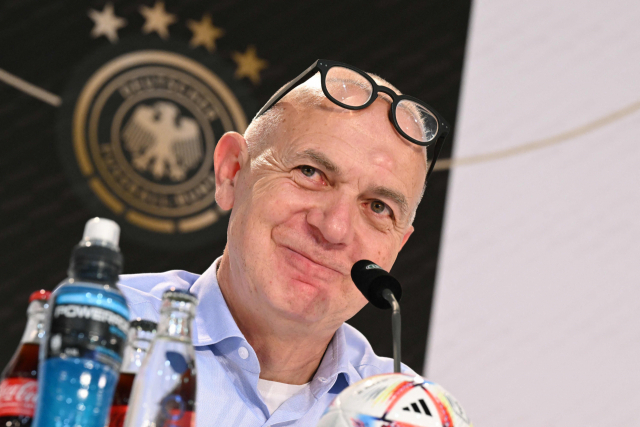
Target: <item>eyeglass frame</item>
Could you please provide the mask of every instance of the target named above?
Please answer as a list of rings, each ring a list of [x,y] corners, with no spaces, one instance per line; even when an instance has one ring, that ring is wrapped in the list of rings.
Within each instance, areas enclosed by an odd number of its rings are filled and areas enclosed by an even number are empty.
[[[272,107],[286,95],[318,72],[321,74],[321,85],[324,95],[335,104],[349,110],[360,110],[368,107],[377,99],[379,93],[384,93],[392,99],[391,107],[389,111],[389,119],[402,137],[415,144],[426,147],[434,145],[433,158],[430,163],[426,178],[428,179],[432,172],[443,145],[450,131],[450,126],[433,108],[426,103],[414,97],[407,95],[399,95],[389,87],[377,84],[366,72],[347,64],[336,61],[322,59],[318,59],[307,69],[275,93],[259,111],[254,118],[258,118]],[[359,74],[371,84],[372,92],[369,100],[361,106],[353,106],[342,103],[330,95],[326,87],[326,76],[329,70],[334,67],[340,67],[349,69]],[[404,100],[412,101],[422,106],[430,112],[436,119],[438,126],[437,132],[429,142],[420,141],[407,135],[398,124],[395,112],[398,104]]]

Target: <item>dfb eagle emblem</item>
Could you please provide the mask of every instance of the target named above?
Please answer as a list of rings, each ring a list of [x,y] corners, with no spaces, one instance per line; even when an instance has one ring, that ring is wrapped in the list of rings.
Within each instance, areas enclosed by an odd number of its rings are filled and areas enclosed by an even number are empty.
[[[197,166],[203,157],[203,150],[199,126],[193,118],[181,117],[179,108],[171,102],[161,101],[149,106],[141,104],[137,106],[124,128],[122,134],[125,148],[131,153],[133,166],[138,170],[144,172],[149,170],[157,181],[167,175],[173,181],[177,182],[185,179],[188,171]]]

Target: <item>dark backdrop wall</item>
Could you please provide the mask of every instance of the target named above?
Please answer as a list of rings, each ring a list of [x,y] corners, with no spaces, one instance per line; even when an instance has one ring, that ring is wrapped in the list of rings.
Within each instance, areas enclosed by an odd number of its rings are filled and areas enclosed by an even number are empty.
[[[6,365],[22,334],[29,293],[39,288],[52,289],[66,276],[70,250],[79,241],[85,221],[96,214],[113,218],[123,226],[121,243],[126,273],[151,272],[175,269],[203,272],[224,249],[226,217],[211,201],[210,168],[205,158],[223,131],[242,128],[272,93],[319,58],[339,60],[380,75],[402,90],[433,105],[454,127],[471,0],[397,1],[393,0],[323,1],[168,1],[164,5],[150,1],[9,1],[0,3],[0,323],[3,328],[0,367]],[[404,362],[418,370],[423,367],[447,182],[447,172],[435,172],[415,221],[415,231],[392,270],[406,288],[403,304]],[[147,127],[152,116],[174,137],[197,140],[196,155],[182,157],[184,167],[157,171],[142,157],[144,141],[130,136],[131,126]],[[350,322],[366,335],[378,354],[391,356],[390,315],[368,306]],[[450,137],[441,157],[449,157],[453,143]],[[162,131],[146,129],[156,139],[164,137]],[[141,56],[141,50],[153,50],[157,55]],[[182,135],[175,124],[184,118]]]

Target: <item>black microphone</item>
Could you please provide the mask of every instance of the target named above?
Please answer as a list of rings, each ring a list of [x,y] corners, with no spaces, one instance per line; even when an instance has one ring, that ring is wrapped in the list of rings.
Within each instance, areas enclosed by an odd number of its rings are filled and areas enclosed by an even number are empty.
[[[400,282],[379,266],[371,261],[366,260],[362,260],[355,263],[351,271],[351,276],[354,283],[368,301],[372,303],[376,308],[385,309],[392,308],[392,326],[393,342],[394,372],[401,373],[401,319],[399,301],[402,295],[402,290]]]

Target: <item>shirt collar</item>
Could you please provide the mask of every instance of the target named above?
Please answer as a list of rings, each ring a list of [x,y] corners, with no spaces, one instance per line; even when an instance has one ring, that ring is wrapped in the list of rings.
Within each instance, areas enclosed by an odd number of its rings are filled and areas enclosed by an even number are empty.
[[[236,337],[246,341],[245,337],[239,329],[231,314],[218,283],[217,276],[217,269],[222,257],[218,257],[214,262],[191,286],[190,292],[196,296],[199,302],[196,313],[195,323],[194,346],[205,346],[217,343],[228,338]],[[330,342],[311,384],[312,391],[317,397],[330,389],[335,383],[339,374],[343,374],[349,385],[363,379],[349,359],[347,342],[344,330],[345,326],[341,325]]]
[[[244,336],[237,326],[235,321],[232,316],[219,286],[217,278],[217,271],[219,263],[222,257],[218,257],[214,262],[193,284],[190,289],[190,292],[197,297],[199,302],[196,313],[195,322],[194,346],[205,346],[217,343],[227,338],[236,337],[240,338],[244,340]]]
[[[328,346],[324,356],[312,381],[311,386],[312,393],[318,398],[323,394],[332,389],[338,380],[340,374],[343,374],[348,386],[362,379],[362,377],[350,361],[344,328],[346,327],[342,324],[334,335]]]

